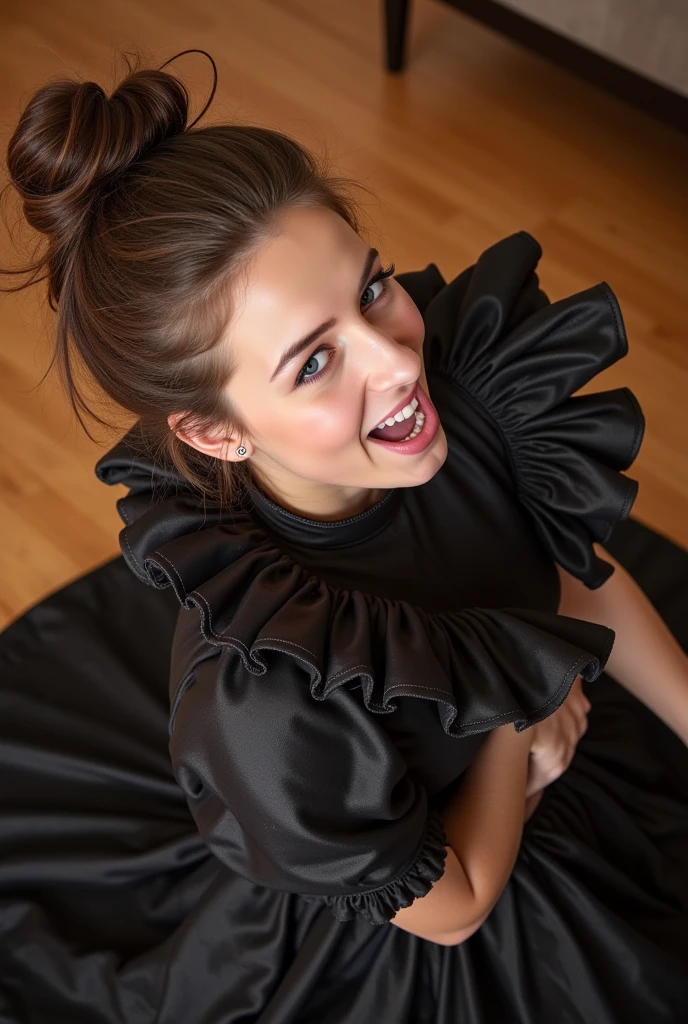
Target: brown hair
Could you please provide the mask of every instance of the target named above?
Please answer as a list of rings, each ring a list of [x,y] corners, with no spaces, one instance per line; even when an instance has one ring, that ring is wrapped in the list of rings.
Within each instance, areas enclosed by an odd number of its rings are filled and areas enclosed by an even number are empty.
[[[297,141],[273,129],[249,124],[220,124],[190,130],[211,103],[217,83],[217,67],[208,53],[210,59],[215,75],[211,96],[197,119],[187,126],[189,96],[184,83],[162,69],[140,69],[126,58],[128,73],[109,97],[96,82],[62,79],[45,84],[30,98],[10,139],[6,155],[10,181],[21,197],[26,222],[48,238],[47,249],[27,266],[0,273],[31,275],[24,283],[1,290],[18,291],[47,278],[49,305],[57,314],[55,348],[47,373],[57,361],[60,379],[78,421],[93,441],[81,414],[86,413],[103,426],[112,426],[92,409],[75,378],[71,347],[108,397],[138,417],[148,456],[173,466],[201,495],[224,505],[232,502],[248,479],[248,465],[212,458],[184,443],[169,429],[168,414],[184,412],[174,430],[231,424],[244,434],[249,432],[223,391],[235,368],[229,350],[217,344],[230,315],[229,284],[273,229],[276,216],[287,207],[321,205],[337,212],[359,233],[358,211],[346,188],[361,184],[334,175]]]

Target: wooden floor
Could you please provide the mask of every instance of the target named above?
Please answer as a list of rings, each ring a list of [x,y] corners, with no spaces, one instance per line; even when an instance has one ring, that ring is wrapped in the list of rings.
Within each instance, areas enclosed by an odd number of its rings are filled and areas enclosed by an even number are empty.
[[[210,50],[220,70],[218,90],[205,124],[241,117],[282,129],[316,148],[326,146],[341,169],[370,185],[381,199],[368,207],[371,239],[401,272],[435,262],[450,279],[499,238],[523,227],[535,235],[545,249],[540,268],[542,285],[553,300],[607,280],[619,298],[630,337],[629,357],[597,378],[589,391],[628,384],[641,400],[648,422],[645,444],[632,473],[641,483],[633,515],[688,548],[688,348],[686,344],[688,260],[688,139],[555,68],[441,3],[415,0],[406,73],[398,77],[383,71],[381,3],[365,0],[153,0],[143,2],[74,0],[10,0],[0,11],[0,131],[4,148],[27,97],[48,78],[75,73],[113,88],[116,74],[115,49],[143,48],[154,66],[186,47]],[[77,430],[54,383],[37,386],[50,357],[52,318],[41,285],[18,296],[0,295],[0,627],[37,600],[119,552],[115,499],[126,490],[103,486],[93,474],[94,463],[119,435],[102,435],[99,447]],[[210,64],[200,55],[189,55],[177,63],[201,108],[212,81]],[[23,255],[2,232],[0,262],[3,266]],[[121,414],[119,434],[132,420]]]

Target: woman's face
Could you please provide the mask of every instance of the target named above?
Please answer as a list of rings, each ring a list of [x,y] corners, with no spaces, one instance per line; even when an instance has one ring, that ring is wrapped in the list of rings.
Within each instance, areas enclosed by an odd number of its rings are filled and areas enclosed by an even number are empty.
[[[250,430],[249,436],[225,433],[222,448],[203,447],[208,453],[239,461],[235,448],[244,444],[255,481],[278,503],[304,515],[334,519],[356,514],[378,501],[385,489],[420,485],[434,476],[447,457],[447,439],[428,396],[422,357],[424,326],[420,312],[406,291],[389,276],[381,280],[383,267],[379,257],[340,216],[325,208],[292,209],[281,216],[275,235],[257,250],[234,294],[234,310],[223,341],[231,346],[236,368],[228,387],[228,396]],[[419,405],[427,410],[426,424],[414,445],[423,449],[410,453],[392,443],[380,444],[368,436],[384,420],[411,401],[420,382]],[[408,435],[417,424],[414,413],[397,432]]]

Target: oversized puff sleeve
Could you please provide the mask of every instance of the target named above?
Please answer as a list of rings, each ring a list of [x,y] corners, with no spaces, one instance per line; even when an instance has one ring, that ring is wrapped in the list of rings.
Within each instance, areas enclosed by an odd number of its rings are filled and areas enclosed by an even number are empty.
[[[351,690],[342,687],[323,702],[311,698],[305,669],[290,656],[272,656],[269,677],[259,680],[226,648],[220,655],[201,662],[175,708],[170,747],[173,766],[199,830],[212,852],[237,872],[266,887],[323,902],[339,921],[361,916],[372,924],[384,924],[401,908],[424,896],[443,872],[447,843],[439,813],[429,805],[426,790],[409,772],[403,758],[384,731]]]
[[[520,500],[553,560],[592,589],[600,587],[615,569],[596,553],[593,542],[606,543],[616,523],[628,516],[638,491],[638,482],[624,474],[638,454],[646,423],[635,394],[627,387],[577,395],[573,394],[629,351],[620,305],[606,281],[551,304],[540,288],[536,268],[543,252],[537,240],[525,230],[504,238],[483,252],[477,262],[436,293],[424,310],[425,330],[424,357],[428,372],[440,373],[457,387],[459,400],[470,401],[490,420],[501,436],[504,453]]]

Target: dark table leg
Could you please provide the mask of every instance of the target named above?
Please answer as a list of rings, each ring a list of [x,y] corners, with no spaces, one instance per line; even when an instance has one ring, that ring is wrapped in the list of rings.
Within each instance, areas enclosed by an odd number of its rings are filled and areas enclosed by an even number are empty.
[[[405,44],[408,19],[408,0],[385,0],[384,7],[387,70],[393,72],[402,71],[405,61]]]

